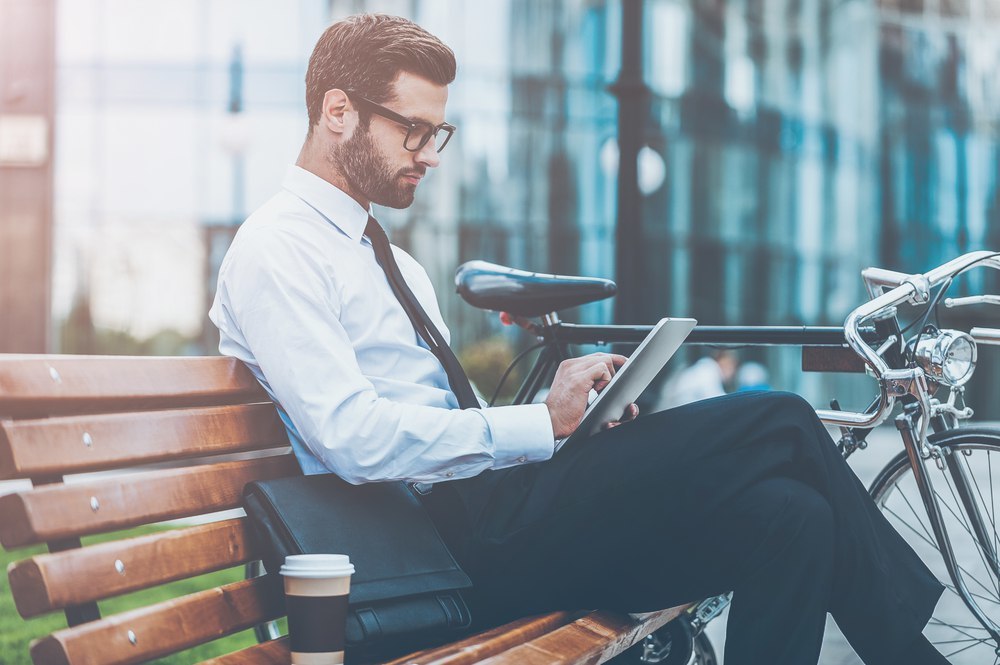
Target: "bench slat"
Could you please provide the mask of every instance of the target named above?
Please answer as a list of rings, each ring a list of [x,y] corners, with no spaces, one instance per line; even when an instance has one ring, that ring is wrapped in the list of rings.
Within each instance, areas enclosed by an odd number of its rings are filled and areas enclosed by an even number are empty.
[[[473,665],[490,656],[502,653],[513,646],[524,643],[564,625],[579,615],[579,613],[554,612],[548,614],[522,619],[476,634],[450,644],[414,653],[390,662],[385,665]],[[288,665],[290,655],[287,637],[251,646],[245,649],[205,661],[200,665]]]
[[[15,418],[91,412],[130,411],[139,409],[265,401],[269,399],[252,374],[240,361],[226,357],[158,357],[22,355],[0,354],[0,415]]]
[[[494,655],[501,654],[514,647],[531,641],[567,624],[580,616],[581,612],[554,612],[547,614],[517,620],[450,644],[427,650],[392,661],[389,665],[472,665]]]
[[[280,599],[274,597],[274,590],[281,588],[257,578],[253,580],[245,580],[119,614],[87,624],[58,631],[33,643],[30,651],[34,663],[63,664],[99,663],[103,665],[124,665],[141,662],[186,649],[250,627],[258,623],[277,618],[274,609],[280,607]],[[130,642],[129,631],[134,635],[135,643]]]
[[[37,477],[94,471],[194,456],[233,452],[287,445],[287,438],[282,423],[272,402],[254,404],[160,411],[60,417],[43,419],[0,421],[0,479]]]
[[[290,649],[287,637],[283,636],[277,639],[251,646],[244,649],[201,662],[199,665],[290,665]]]
[[[238,507],[244,485],[252,480],[282,477],[300,472],[293,455],[283,454],[255,459],[122,475],[91,481],[42,487],[0,496],[0,543],[7,549],[74,536],[106,532],[166,520],[208,513]]]
[[[107,598],[125,593],[238,565],[257,558],[248,535],[244,518],[238,518],[100,544],[53,554],[43,554],[13,564],[8,570],[10,586],[19,614],[26,618],[71,605]]]
[[[689,604],[648,614],[638,618],[616,612],[596,611],[582,618],[496,656],[480,661],[485,665],[570,665],[576,663],[601,663],[621,653],[650,633],[668,623],[685,611]]]

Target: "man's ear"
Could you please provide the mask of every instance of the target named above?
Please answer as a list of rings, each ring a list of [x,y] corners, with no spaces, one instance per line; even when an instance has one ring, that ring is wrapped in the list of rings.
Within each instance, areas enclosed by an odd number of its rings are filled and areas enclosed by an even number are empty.
[[[320,124],[335,134],[342,135],[349,130],[352,123],[351,117],[354,110],[346,93],[342,90],[334,88],[327,91],[324,96]]]

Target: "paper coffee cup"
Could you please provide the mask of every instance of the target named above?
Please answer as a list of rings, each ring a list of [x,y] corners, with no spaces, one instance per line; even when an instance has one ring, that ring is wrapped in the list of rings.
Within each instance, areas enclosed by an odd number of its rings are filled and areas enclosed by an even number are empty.
[[[306,554],[288,556],[280,571],[284,581],[292,665],[341,665],[344,661],[345,633],[350,581],[354,568],[346,554]]]

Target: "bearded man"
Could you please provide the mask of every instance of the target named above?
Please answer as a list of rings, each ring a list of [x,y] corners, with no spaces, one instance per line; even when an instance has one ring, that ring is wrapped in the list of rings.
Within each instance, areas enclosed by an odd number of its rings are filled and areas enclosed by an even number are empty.
[[[455,55],[440,40],[404,18],[360,14],[326,29],[311,57],[306,78],[309,130],[299,156],[278,193],[244,222],[222,264],[211,317],[221,332],[220,351],[245,362],[278,406],[297,458],[306,474],[333,472],[353,484],[394,480],[434,485],[421,499],[474,584],[473,614],[484,625],[554,609],[601,608],[643,613],[734,590],[725,653],[726,664],[815,665],[829,611],[866,664],[947,662],[920,634],[943,588],[878,511],[806,401],[787,393],[740,393],[638,418],[633,404],[618,425],[553,453],[555,441],[571,434],[581,421],[591,389],[600,390],[626,358],[604,352],[564,361],[557,370],[545,403],[487,408],[478,400],[455,359],[430,280],[415,259],[389,242],[371,206],[408,207],[424,177],[437,166],[455,128],[444,119],[449,86],[455,77]]]

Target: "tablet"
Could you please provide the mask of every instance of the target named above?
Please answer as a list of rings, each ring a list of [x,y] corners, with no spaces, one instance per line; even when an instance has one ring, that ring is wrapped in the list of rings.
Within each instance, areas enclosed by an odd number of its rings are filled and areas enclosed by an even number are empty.
[[[579,426],[572,434],[556,443],[556,452],[568,442],[578,438],[584,438],[598,432],[603,424],[620,419],[627,406],[636,400],[675,353],[696,325],[696,320],[688,318],[664,318],[659,321],[588,407]]]

